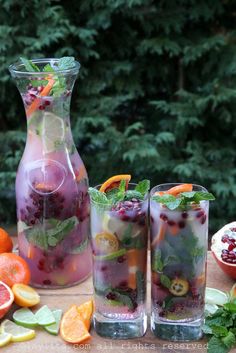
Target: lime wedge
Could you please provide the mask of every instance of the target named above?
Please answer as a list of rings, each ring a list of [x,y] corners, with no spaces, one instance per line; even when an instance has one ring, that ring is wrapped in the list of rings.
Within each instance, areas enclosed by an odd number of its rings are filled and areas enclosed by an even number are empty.
[[[33,327],[37,325],[38,323],[36,318],[32,311],[28,308],[22,308],[14,312],[13,317],[14,321],[18,324],[27,327]]]
[[[100,255],[94,256],[94,259],[99,260],[112,260],[120,256],[124,255],[127,251],[127,250],[123,248],[124,249],[121,249],[115,252],[105,255]]]
[[[11,341],[12,335],[9,333],[0,333],[0,347],[2,347],[6,345]]]
[[[43,147],[45,152],[48,153],[55,151],[63,142],[65,134],[64,122],[61,118],[50,112],[45,112],[43,116],[42,125],[42,130],[41,134],[42,134]]]
[[[62,310],[60,309],[56,310],[53,310],[52,312],[55,319],[56,323],[49,325],[44,327],[46,331],[50,333],[50,334],[57,335],[58,335],[59,330],[60,326],[60,322],[62,314]]]
[[[49,306],[45,305],[39,309],[35,314],[35,319],[36,317],[37,323],[41,326],[46,326],[51,324],[56,323],[56,321],[52,312],[48,307]]]
[[[205,299],[205,303],[208,304],[213,304],[222,306],[223,305],[228,302],[229,299],[226,293],[217,289],[208,287],[206,287]]]
[[[205,314],[207,315],[211,315],[215,313],[218,309],[218,306],[214,304],[210,304],[206,303],[205,306]]]
[[[11,341],[16,342],[21,342],[29,340],[35,337],[35,331],[31,329],[25,328],[16,324],[13,322],[9,320],[4,320],[1,325],[2,334],[3,333],[7,333],[11,335]]]

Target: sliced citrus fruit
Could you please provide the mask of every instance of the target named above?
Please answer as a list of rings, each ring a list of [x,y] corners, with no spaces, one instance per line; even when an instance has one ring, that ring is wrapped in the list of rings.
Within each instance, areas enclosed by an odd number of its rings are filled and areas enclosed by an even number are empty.
[[[111,253],[107,255],[98,255],[94,256],[94,259],[102,261],[106,260],[104,261],[112,260],[120,256],[122,256],[126,254],[127,250],[124,248],[122,248],[115,252]]]
[[[8,285],[10,287],[11,287],[16,283],[21,283],[28,284],[30,280],[30,270],[28,265],[25,260],[21,257],[13,253],[2,253],[4,254],[0,254],[0,281],[2,281]]]
[[[24,284],[18,283],[13,285],[12,290],[14,294],[15,299],[14,299],[16,304],[23,307],[30,307],[35,305],[39,303],[40,301],[40,297],[36,291],[36,290],[29,286]]]
[[[45,326],[56,323],[54,316],[52,312],[48,307],[47,305],[43,305],[35,314],[35,317],[37,321],[40,326]]]
[[[86,302],[78,306],[77,305],[77,310],[81,317],[88,331],[90,328],[91,320],[93,312],[93,300],[90,300]]]
[[[43,116],[42,125],[42,135],[43,147],[45,152],[48,153],[55,151],[63,142],[65,134],[64,122],[61,118],[50,112],[45,112]]]
[[[117,251],[119,247],[119,243],[117,238],[114,234],[102,232],[102,233],[97,234],[95,237],[95,242],[97,249],[105,254],[111,253]]]
[[[60,327],[60,332],[61,336],[66,342],[73,343],[80,343],[86,341],[91,337],[87,329],[85,324],[81,318],[76,305],[72,305],[65,313],[63,316]]]
[[[38,322],[35,316],[31,310],[27,308],[22,308],[20,309],[15,311],[13,315],[13,320],[18,324],[27,327],[33,327],[37,325],[38,323]]]
[[[7,333],[11,334],[11,341],[16,342],[21,342],[29,340],[35,337],[35,331],[31,329],[25,328],[16,324],[13,322],[9,320],[4,320],[1,325],[2,333]]]
[[[14,296],[12,290],[4,283],[0,281],[0,319],[8,312],[14,300]]]
[[[206,287],[205,298],[205,303],[210,304],[220,305],[221,306],[227,303],[228,299],[229,299],[226,293],[220,290],[214,288]]]
[[[164,191],[156,192],[155,195],[163,196],[161,195],[165,194],[169,194],[175,196],[176,196],[181,193],[186,192],[191,192],[193,189],[193,185],[191,184],[180,184],[173,187],[166,191]]]
[[[11,341],[12,335],[9,333],[0,333],[0,347],[2,347],[6,345]]]
[[[146,255],[146,250],[144,249],[131,249],[127,251],[128,269],[129,274],[128,277],[128,287],[133,288],[131,289],[136,289],[137,285],[136,274],[138,270],[140,270],[145,273],[146,271]]]
[[[4,229],[0,228],[0,253],[11,252],[13,248],[13,243],[11,238],[7,232]]]
[[[176,278],[172,280],[171,285],[169,289],[169,290],[173,295],[177,296],[181,296],[185,295],[188,291],[189,289],[189,285],[188,281],[182,278],[180,278],[176,277]]]
[[[215,313],[218,309],[218,306],[214,304],[210,304],[206,303],[205,306],[205,312],[207,316],[208,314],[211,315]]]
[[[112,189],[114,188],[118,188],[120,184],[121,181],[124,180],[126,181],[126,191],[128,188],[128,184],[131,179],[131,175],[125,174],[121,174],[123,175],[116,175],[111,177],[104,182],[101,186],[99,190],[101,192],[107,192]]]
[[[48,325],[44,327],[47,332],[54,335],[58,335],[60,327],[60,323],[62,314],[62,310],[60,309],[56,309],[58,310],[52,310],[53,315],[55,319],[55,323],[50,325]]]

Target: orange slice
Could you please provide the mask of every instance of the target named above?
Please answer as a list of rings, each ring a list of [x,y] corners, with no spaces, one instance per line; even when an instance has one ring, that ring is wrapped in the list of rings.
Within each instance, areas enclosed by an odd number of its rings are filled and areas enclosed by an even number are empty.
[[[17,305],[24,307],[30,307],[35,305],[39,303],[40,301],[40,297],[37,292],[33,288],[29,286],[24,284],[19,283],[13,285],[12,289],[14,296],[14,300]]]
[[[66,342],[74,344],[77,343],[81,343],[88,340],[91,337],[87,329],[85,324],[81,318],[81,317],[77,309],[77,306],[74,304],[67,310],[63,316],[62,321],[61,319],[60,332],[61,336]]]
[[[119,243],[117,238],[114,234],[103,232],[98,234],[95,237],[95,243],[98,250],[105,254],[110,253],[117,251],[119,247]]]
[[[90,328],[91,320],[93,312],[93,302],[94,301],[90,300],[86,302],[78,306],[77,305],[77,310],[87,329],[88,331]]]
[[[111,177],[104,182],[101,186],[99,190],[101,192],[107,192],[114,188],[118,188],[120,184],[121,181],[124,180],[126,181],[126,191],[128,188],[128,184],[131,179],[131,175],[123,174],[121,175],[116,175]]]
[[[169,194],[175,196],[176,196],[181,193],[186,192],[191,192],[193,189],[193,185],[191,184],[181,184],[176,186],[175,186],[166,191],[164,191],[156,192],[155,195],[162,196],[164,194]]]

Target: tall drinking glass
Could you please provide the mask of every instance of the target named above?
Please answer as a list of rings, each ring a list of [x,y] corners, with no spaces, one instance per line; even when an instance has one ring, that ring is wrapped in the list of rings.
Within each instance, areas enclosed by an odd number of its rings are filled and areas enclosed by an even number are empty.
[[[182,205],[177,208],[172,210],[162,203],[155,201],[155,195],[161,195],[163,191],[167,190],[179,184],[162,184],[151,189],[150,214],[151,240],[151,295],[152,299],[151,320],[151,329],[156,336],[166,340],[184,341],[200,339],[202,335],[202,326],[204,318],[204,302],[206,279],[206,264],[208,237],[208,219],[209,201],[191,202]],[[208,192],[201,186],[193,185],[193,191]]]
[[[93,252],[93,279],[95,302],[94,325],[96,331],[99,335],[112,338],[119,338],[123,339],[127,338],[143,336],[146,330],[147,324],[147,319],[145,306],[146,294],[146,274],[147,252],[147,236],[148,232],[147,221],[148,201],[147,197],[143,202],[134,198],[128,201],[121,201],[109,207],[91,200],[91,240]],[[129,189],[132,189],[135,185],[129,184]]]

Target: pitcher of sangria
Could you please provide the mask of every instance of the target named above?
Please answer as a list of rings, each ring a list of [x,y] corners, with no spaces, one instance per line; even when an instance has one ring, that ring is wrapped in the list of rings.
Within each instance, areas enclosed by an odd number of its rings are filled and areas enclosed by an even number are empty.
[[[89,230],[89,218],[90,210],[88,192],[88,179],[85,167],[75,147],[70,126],[70,103],[73,86],[81,65],[71,57],[64,57],[60,59],[46,59],[30,60],[22,59],[18,62],[10,66],[9,70],[16,83],[24,103],[27,121],[27,139],[25,149],[17,171],[16,184],[17,217],[19,253],[29,264],[31,271],[31,285],[38,287],[53,288],[71,286],[87,278],[91,270],[91,263],[90,248],[88,240]]]

